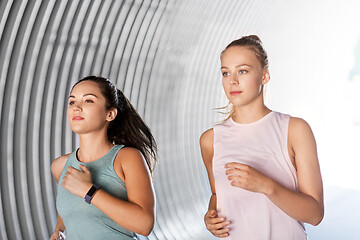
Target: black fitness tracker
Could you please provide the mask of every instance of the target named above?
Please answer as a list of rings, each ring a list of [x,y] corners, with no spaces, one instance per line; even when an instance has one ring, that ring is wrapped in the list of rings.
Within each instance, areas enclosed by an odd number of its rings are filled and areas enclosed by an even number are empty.
[[[90,188],[85,197],[85,202],[89,204],[91,204],[91,201],[95,193],[100,187],[98,185],[94,184],[92,184],[94,185]]]

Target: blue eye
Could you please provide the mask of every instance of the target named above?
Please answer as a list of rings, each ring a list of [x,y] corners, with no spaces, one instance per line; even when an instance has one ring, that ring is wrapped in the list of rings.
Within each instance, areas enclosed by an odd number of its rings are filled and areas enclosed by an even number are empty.
[[[240,70],[239,72],[240,74],[244,74],[247,73],[247,70]]]
[[[224,72],[221,74],[225,77],[229,76],[230,74],[228,72]]]

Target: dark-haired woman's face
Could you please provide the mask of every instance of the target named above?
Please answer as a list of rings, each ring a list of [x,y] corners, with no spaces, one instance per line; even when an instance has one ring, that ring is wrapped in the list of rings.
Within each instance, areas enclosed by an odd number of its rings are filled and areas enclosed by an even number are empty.
[[[268,71],[265,71],[262,67],[254,52],[246,47],[233,46],[229,48],[222,54],[221,63],[222,82],[225,93],[230,102],[235,106],[246,106],[260,97],[262,97],[262,89],[264,84],[267,83],[270,77]]]
[[[114,119],[113,112],[110,110],[106,110],[105,105],[105,99],[97,83],[92,81],[82,81],[75,86],[72,90],[69,97],[69,103],[67,112],[69,123],[71,127],[74,132],[80,134],[84,134],[93,132],[97,132],[106,130],[109,122]]]

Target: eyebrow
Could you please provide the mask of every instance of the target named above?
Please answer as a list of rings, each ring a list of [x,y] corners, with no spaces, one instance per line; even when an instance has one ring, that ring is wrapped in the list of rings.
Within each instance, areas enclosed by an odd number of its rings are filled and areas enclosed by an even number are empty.
[[[252,68],[253,67],[247,64],[238,64],[240,65],[236,65],[235,68],[236,68],[244,66]],[[222,69],[227,69],[229,68],[224,66],[222,67],[220,68]]]
[[[98,98],[95,94],[91,93],[86,93],[88,94],[84,94],[83,97],[88,96],[90,95],[95,97]],[[75,98],[75,96],[74,95],[70,95],[69,98]]]

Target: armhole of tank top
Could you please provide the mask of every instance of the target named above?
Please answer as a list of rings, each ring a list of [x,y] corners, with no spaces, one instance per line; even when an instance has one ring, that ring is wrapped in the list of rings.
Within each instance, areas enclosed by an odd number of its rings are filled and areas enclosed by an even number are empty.
[[[119,181],[120,179],[121,185],[122,183],[125,188],[125,183],[118,175],[115,170],[114,165],[114,164],[116,157],[120,150],[124,148],[126,146],[124,145],[118,145],[120,146],[119,149],[115,150],[117,151],[112,160],[111,159],[111,164],[109,165],[111,165],[110,169],[111,171],[114,175],[115,176],[118,178]]]
[[[74,153],[75,155],[77,150],[76,150],[68,156],[65,162],[64,166],[62,170],[57,184],[59,185],[61,180],[62,180],[62,177],[66,170],[65,170],[68,165],[68,164],[70,160],[70,158]]]
[[[296,188],[298,188],[297,176],[297,172],[292,162],[291,161],[289,153],[288,144],[288,140],[290,121],[291,117],[290,115],[286,115],[285,125],[284,136],[285,134],[284,139],[285,139],[283,148],[284,148],[285,159],[289,168],[293,178],[294,178],[295,182]]]

